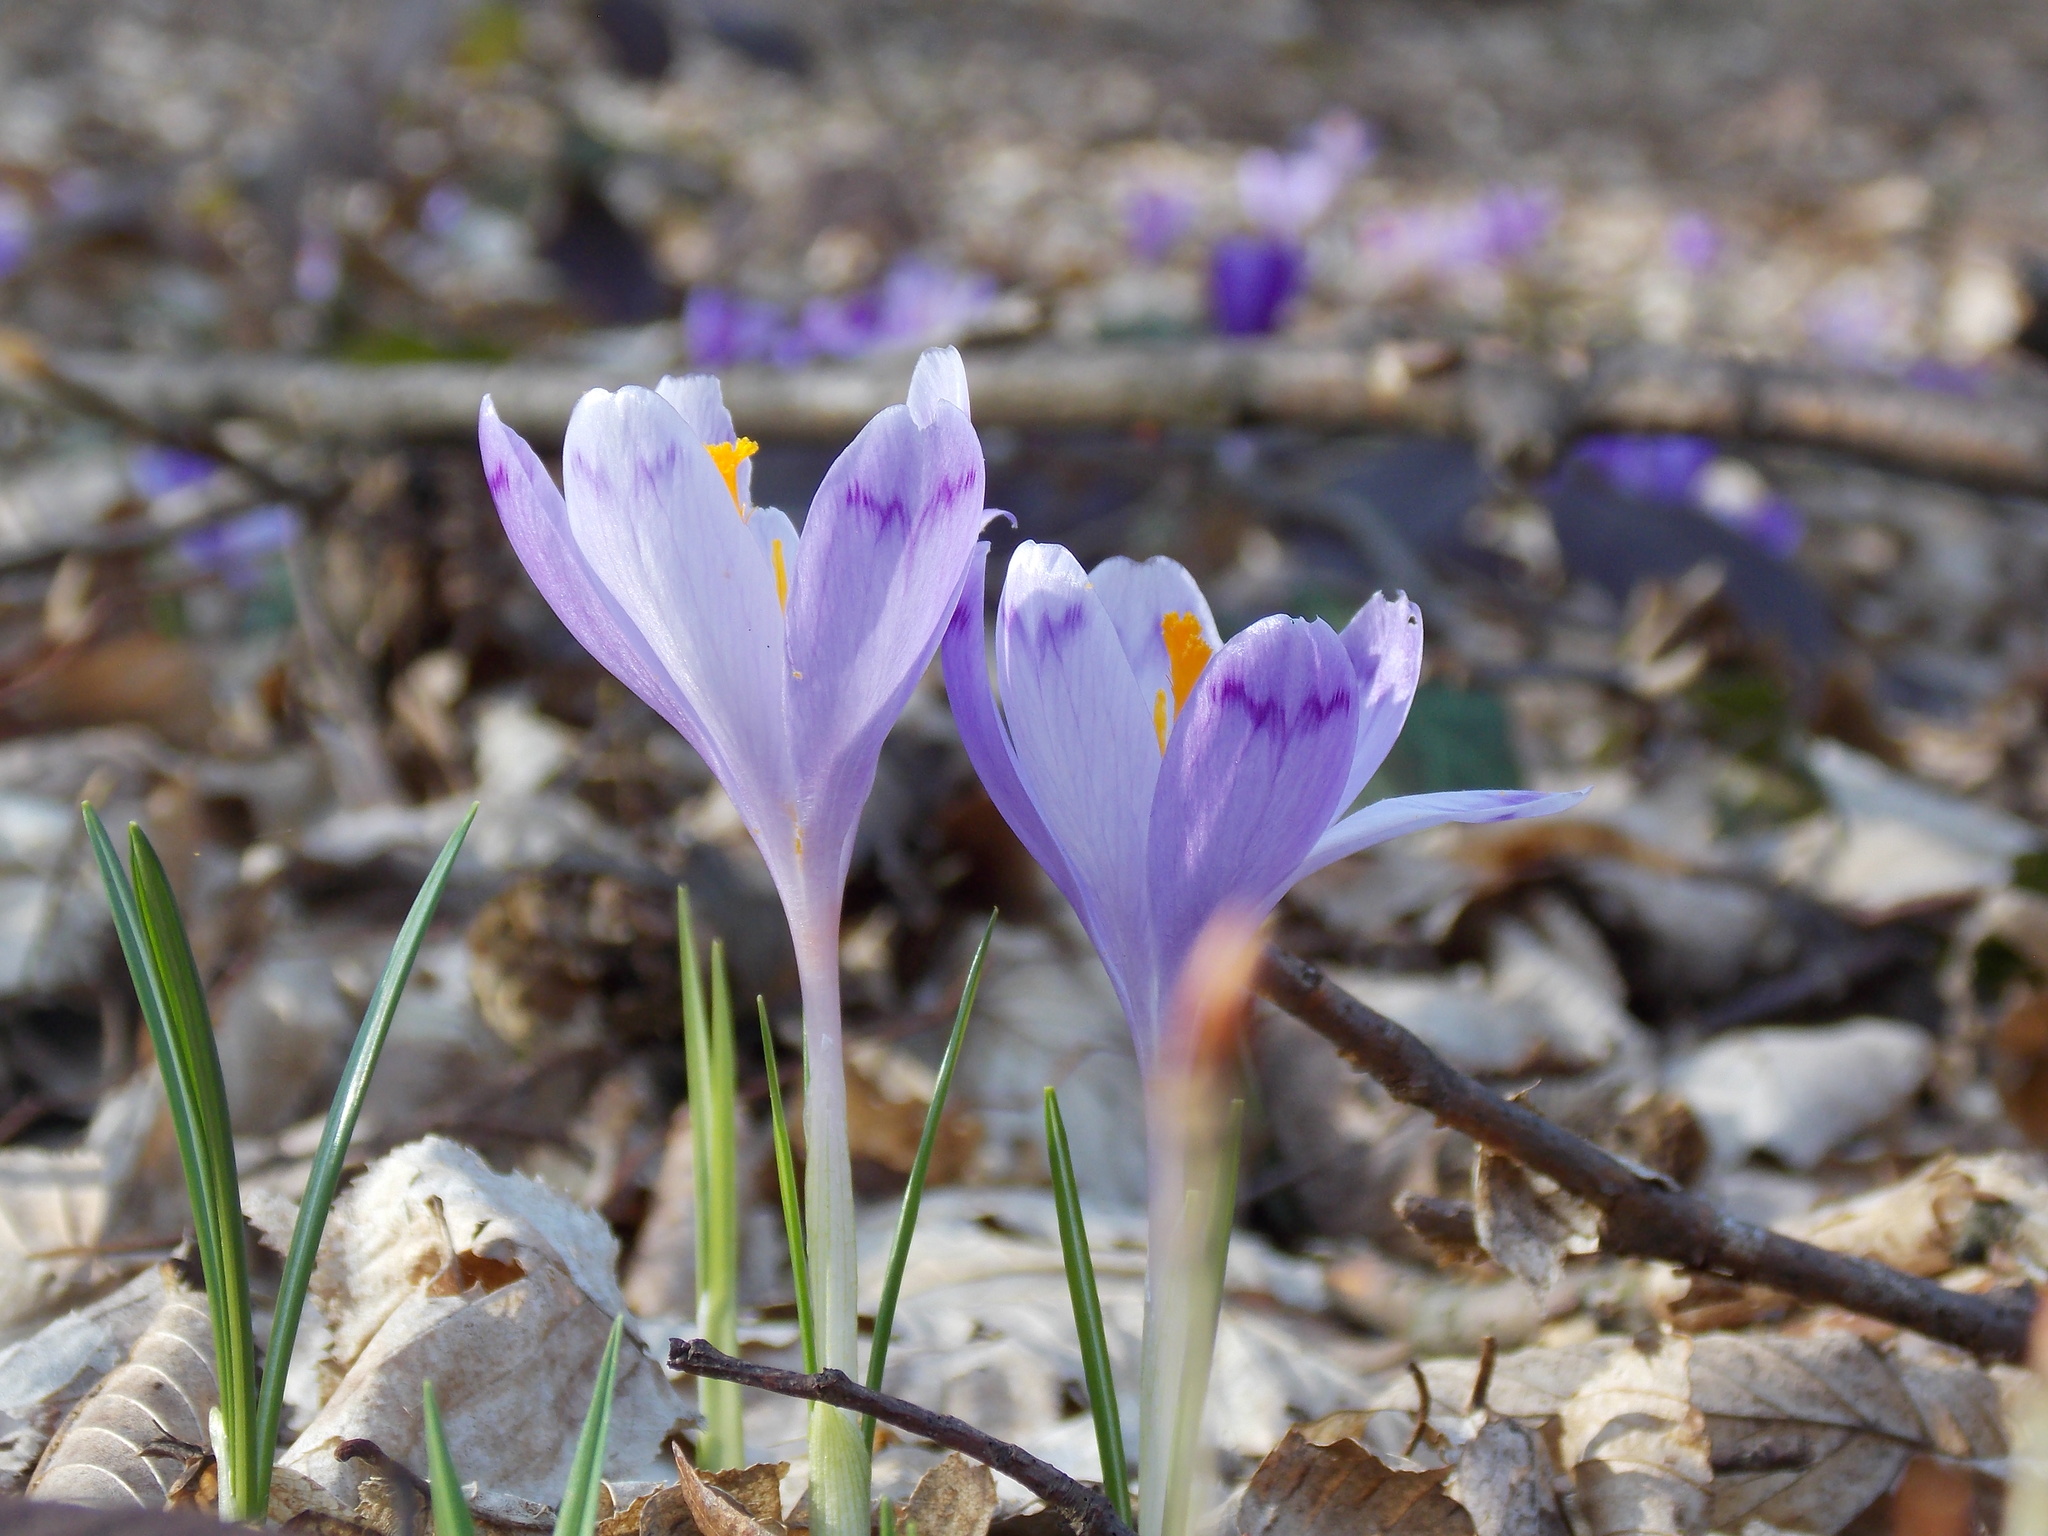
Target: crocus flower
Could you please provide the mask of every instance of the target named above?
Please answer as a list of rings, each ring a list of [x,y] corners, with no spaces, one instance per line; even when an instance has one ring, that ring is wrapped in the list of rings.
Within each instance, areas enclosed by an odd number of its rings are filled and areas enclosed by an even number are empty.
[[[1306,267],[1305,254],[1296,242],[1277,236],[1243,233],[1224,236],[1212,249],[1210,264],[1210,302],[1212,319],[1218,331],[1225,335],[1261,335],[1276,331],[1287,307],[1300,288]]]
[[[1562,810],[1582,796],[1518,790],[1459,791],[1386,799],[1346,813],[1384,759],[1403,725],[1419,676],[1423,625],[1406,597],[1370,600],[1340,635],[1322,621],[1270,616],[1223,644],[1201,591],[1183,567],[1162,556],[1140,564],[1117,556],[1086,573],[1065,548],[1025,541],[1012,558],[996,621],[996,697],[986,667],[982,623],[985,550],[972,561],[942,649],[946,684],[967,753],[1000,812],[1074,907],[1102,957],[1134,1033],[1141,1066],[1154,1058],[1162,1009],[1197,933],[1222,910],[1261,920],[1296,881],[1346,855],[1439,823],[1505,821]]]
[[[1197,210],[1194,200],[1183,192],[1155,186],[1141,186],[1131,190],[1123,199],[1122,212],[1127,245],[1132,255],[1142,263],[1153,265],[1165,260],[1193,225]]]
[[[838,944],[842,897],[859,812],[871,788],[883,739],[938,646],[983,519],[984,466],[957,352],[928,351],[916,366],[907,401],[876,416],[826,473],[801,534],[781,512],[752,505],[749,458],[756,444],[737,435],[715,378],[698,376],[583,396],[566,429],[563,491],[485,399],[479,420],[483,462],[506,531],[529,575],[577,640],[695,746],[728,793],[765,859],[791,925],[802,987],[810,1085],[805,1097],[809,1244],[820,1352],[825,1366],[857,1371],[853,1207],[841,1049]],[[851,1418],[828,1408],[812,1414],[812,1520],[825,1536],[865,1536],[869,1522],[866,1449]]]
[[[1192,1454],[1221,1284],[1196,1257],[1215,1250],[1228,1221],[1220,1157],[1228,1140],[1187,1122],[1221,1110],[1204,1065],[1202,951],[1222,931],[1250,932],[1298,879],[1348,854],[1438,823],[1506,821],[1565,809],[1582,795],[1506,790],[1427,794],[1380,801],[1346,814],[1395,742],[1418,684],[1422,639],[1420,616],[1405,597],[1371,599],[1340,635],[1321,620],[1267,617],[1223,644],[1198,586],[1175,561],[1111,558],[1087,573],[1063,547],[1025,542],[1013,556],[998,608],[994,688],[982,638],[985,544],[972,563],[942,648],[945,681],[966,751],[1000,812],[1076,910],[1103,960],[1133,1032],[1145,1087],[1148,1146],[1148,1301],[1140,1420],[1143,1536],[1181,1536],[1191,1515]]]

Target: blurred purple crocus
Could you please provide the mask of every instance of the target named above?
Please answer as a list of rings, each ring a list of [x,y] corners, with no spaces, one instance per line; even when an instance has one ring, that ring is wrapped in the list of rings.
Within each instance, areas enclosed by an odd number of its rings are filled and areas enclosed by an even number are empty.
[[[1287,307],[1300,288],[1306,269],[1305,254],[1297,242],[1280,236],[1242,233],[1223,236],[1210,252],[1209,295],[1213,322],[1221,334],[1236,336],[1269,334],[1278,328]]]
[[[774,303],[747,298],[708,284],[691,289],[682,318],[686,347],[693,364],[715,368],[756,361],[795,367],[816,357],[853,358],[888,348],[936,344],[961,335],[985,309],[996,293],[994,281],[983,274],[961,271],[914,255],[898,260],[875,286],[850,294],[813,296],[793,315]]]
[[[1146,1071],[1159,1053],[1162,1015],[1198,933],[1221,912],[1259,922],[1297,880],[1347,855],[1410,832],[1449,822],[1496,822],[1552,813],[1577,803],[1583,792],[1463,791],[1385,799],[1346,814],[1399,735],[1420,677],[1421,615],[1405,597],[1371,599],[1340,635],[1322,621],[1269,616],[1223,644],[1203,595],[1185,568],[1163,556],[1139,563],[1117,556],[1086,572],[1062,546],[1024,542],[1013,555],[997,612],[995,688],[989,680],[982,623],[986,544],[972,562],[941,651],[948,693],[967,753],[998,809],[1079,914],[1114,983]]]
[[[960,356],[950,348],[926,352],[915,368],[906,403],[880,412],[836,461],[817,492],[801,535],[783,512],[751,504],[750,440],[738,437],[716,378],[701,375],[583,396],[567,425],[560,491],[532,450],[484,400],[479,425],[483,464],[507,534],[535,585],[584,647],[691,742],[728,793],[766,862],[792,930],[803,998],[809,1089],[805,1096],[809,1240],[822,1364],[857,1371],[853,1201],[842,1062],[838,940],[842,901],[858,816],[872,786],[883,740],[939,645],[983,521],[984,466]],[[812,1511],[823,1536],[867,1536],[867,1450],[850,1418],[825,1408],[812,1415]]]
[[[1151,265],[1164,261],[1189,231],[1196,216],[1195,201],[1184,193],[1153,186],[1132,189],[1123,200],[1123,219],[1127,243],[1132,255],[1140,262]]]
[[[1687,506],[1716,520],[1779,559],[1790,558],[1803,538],[1803,523],[1797,511],[1746,462],[1722,455],[1717,445],[1707,438],[1685,434],[1597,434],[1580,439],[1567,454],[1559,473],[1568,474],[1574,466],[1586,466],[1617,491],[1646,501]]]
[[[302,525],[298,512],[288,504],[276,503],[257,507],[237,517],[192,529],[178,539],[178,551],[192,565],[216,577],[234,591],[248,591],[261,584],[274,559],[298,539]]]
[[[1361,253],[1383,282],[1392,283],[1419,277],[1455,277],[1466,272],[1507,268],[1534,254],[1548,238],[1558,215],[1557,196],[1545,187],[1496,186],[1463,201],[1400,208],[1376,213],[1364,220],[1358,233]]]
[[[1285,153],[1267,148],[1250,150],[1239,160],[1237,181],[1240,204],[1254,232],[1226,235],[1212,249],[1209,267],[1210,308],[1215,327],[1225,335],[1262,335],[1277,330],[1308,272],[1303,237],[1323,217],[1346,184],[1373,159],[1374,147],[1368,127],[1353,114],[1338,112],[1324,117],[1295,150]]]
[[[0,185],[0,280],[9,275],[28,257],[35,245],[37,220],[34,208],[25,196],[11,188]]]

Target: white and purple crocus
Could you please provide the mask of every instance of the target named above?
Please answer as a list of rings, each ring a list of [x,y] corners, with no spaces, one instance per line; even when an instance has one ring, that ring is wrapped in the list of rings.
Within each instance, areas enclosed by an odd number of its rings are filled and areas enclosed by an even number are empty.
[[[872,786],[883,740],[936,651],[984,520],[984,464],[957,352],[928,351],[916,366],[906,404],[883,409],[840,456],[819,487],[801,534],[783,513],[751,504],[751,441],[737,436],[716,378],[696,376],[583,396],[567,425],[560,491],[532,449],[484,401],[479,426],[484,469],[509,538],[537,587],[582,646],[691,742],[726,790],[762,854],[783,903],[798,956],[809,1072],[805,1106],[808,1240],[821,1364],[858,1374],[853,1195],[847,1150],[838,963],[841,904],[859,814]],[[864,1536],[869,1528],[866,1449],[851,1418],[828,1408],[812,1414],[812,1511],[821,1536]]]
[[[1187,1203],[1226,1175],[1200,1163],[1198,1128],[1178,1124],[1193,1100],[1181,1090],[1199,1047],[1175,998],[1197,942],[1212,923],[1258,923],[1298,879],[1351,853],[1435,824],[1505,821],[1563,810],[1583,794],[1504,790],[1447,792],[1383,800],[1349,811],[1401,732],[1418,682],[1422,645],[1421,616],[1405,598],[1373,597],[1340,634],[1321,621],[1269,616],[1223,644],[1199,587],[1176,561],[1111,558],[1087,573],[1063,547],[1026,542],[1013,554],[996,617],[995,685],[991,685],[983,628],[985,544],[974,559],[942,648],[945,681],[966,750],[1000,812],[1075,909],[1101,956],[1131,1026],[1146,1087],[1150,1254],[1140,1425],[1143,1536],[1179,1536],[1200,1506],[1184,1492],[1202,1480],[1192,1458],[1220,1299],[1220,1276],[1203,1292],[1201,1245],[1188,1230]]]

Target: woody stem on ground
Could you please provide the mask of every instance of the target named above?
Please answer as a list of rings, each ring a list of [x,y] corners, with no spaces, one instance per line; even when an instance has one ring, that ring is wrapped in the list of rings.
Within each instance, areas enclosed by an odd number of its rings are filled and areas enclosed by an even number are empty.
[[[1265,998],[1329,1039],[1354,1067],[1377,1080],[1394,1098],[1430,1113],[1441,1123],[1543,1175],[1602,1211],[1602,1250],[1615,1255],[1661,1259],[1691,1269],[1770,1287],[1806,1302],[1833,1305],[1900,1326],[1990,1359],[2023,1360],[2033,1308],[2030,1296],[1963,1294],[1866,1258],[1831,1251],[1731,1218],[1667,1181],[1636,1169],[1521,1103],[1503,1098],[1440,1058],[1410,1031],[1329,982],[1313,964],[1269,948],[1255,984]]]
[[[990,1436],[962,1420],[865,1388],[840,1371],[829,1369],[810,1374],[761,1365],[727,1356],[703,1340],[671,1339],[668,1367],[678,1373],[735,1382],[779,1395],[822,1404],[871,1417],[973,1459],[1005,1475],[1039,1497],[1070,1523],[1078,1536],[1133,1536],[1100,1490],[1080,1482],[1011,1443]]]

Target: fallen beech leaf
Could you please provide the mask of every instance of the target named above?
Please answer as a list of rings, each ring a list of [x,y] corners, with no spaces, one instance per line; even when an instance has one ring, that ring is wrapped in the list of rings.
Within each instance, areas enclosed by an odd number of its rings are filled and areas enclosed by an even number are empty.
[[[1735,1531],[1754,1519],[1782,1529],[1832,1536],[1885,1494],[1914,1455],[1932,1453],[1970,1460],[2005,1455],[1995,1384],[1985,1370],[1955,1355],[1903,1358],[1844,1332],[1803,1338],[1722,1334],[1694,1339],[1691,1372],[1693,1405],[1704,1414],[1717,1473],[1711,1494],[1714,1528]]]
[[[1559,1281],[1564,1257],[1598,1252],[1601,1222],[1597,1209],[1532,1174],[1513,1158],[1482,1148],[1474,1170],[1475,1217],[1480,1243],[1496,1261],[1524,1282],[1539,1298],[1547,1296]]]
[[[994,1477],[987,1467],[954,1451],[924,1473],[899,1515],[898,1529],[914,1528],[916,1536],[986,1536],[999,1503]]]
[[[1480,1536],[1566,1536],[1567,1528],[1557,1497],[1552,1459],[1538,1434],[1516,1420],[1487,1412],[1475,1436],[1459,1452],[1445,1490],[1467,1511]]]
[[[364,1468],[334,1459],[337,1443],[371,1440],[401,1466],[426,1465],[418,1405],[421,1379],[433,1379],[455,1463],[481,1489],[475,1513],[518,1520],[561,1496],[576,1442],[562,1427],[579,1421],[612,1318],[625,1309],[616,1283],[617,1241],[601,1218],[527,1177],[492,1172],[474,1152],[433,1136],[394,1151],[371,1167],[338,1202],[323,1243],[311,1293],[330,1329],[322,1368],[331,1387],[325,1401],[282,1459],[353,1510]],[[608,1478],[654,1481],[662,1474],[658,1448],[684,1411],[683,1401],[655,1363],[631,1340],[621,1356],[605,1469]]]
[[[219,1536],[223,1528],[218,1518],[187,1511],[166,1512],[86,1508],[75,1505],[7,1500],[0,1512],[8,1536]],[[308,1528],[292,1526],[293,1531]]]
[[[166,1265],[164,1300],[125,1360],[88,1393],[53,1435],[27,1488],[31,1498],[111,1509],[161,1509],[186,1468],[178,1459],[151,1453],[165,1439],[204,1448],[209,1442],[208,1414],[217,1401],[211,1330],[204,1292],[187,1285]]]
[[[44,1325],[38,1332],[0,1351],[0,1497],[22,1492],[53,1431],[81,1398],[122,1361],[155,1316],[163,1300],[163,1278],[154,1265],[108,1296]]]
[[[849,1041],[846,1052],[848,1138],[851,1155],[872,1161],[897,1174],[908,1174],[913,1164],[936,1085],[934,1070],[906,1052],[872,1040]],[[956,1182],[972,1161],[982,1139],[979,1123],[950,1100],[940,1122],[928,1176],[930,1188]]]
[[[1292,1428],[1256,1470],[1239,1504],[1238,1536],[1356,1536],[1360,1531],[1382,1536],[1475,1536],[1472,1517],[1442,1489],[1449,1470],[1414,1471],[1393,1469],[1355,1440],[1341,1439],[1325,1446],[1314,1445]]]
[[[1689,1368],[1694,1342],[1679,1336],[1665,1336],[1619,1349],[1565,1404],[1559,1420],[1561,1458],[1572,1473],[1580,1513],[1591,1536],[1692,1536],[1705,1529],[1713,1473],[1705,1417],[1692,1405]]]

